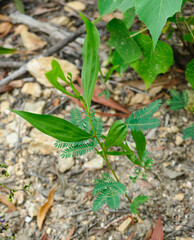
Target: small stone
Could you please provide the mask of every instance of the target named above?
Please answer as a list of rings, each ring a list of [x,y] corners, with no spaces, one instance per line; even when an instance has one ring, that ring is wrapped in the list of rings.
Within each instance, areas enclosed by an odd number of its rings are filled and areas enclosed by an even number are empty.
[[[38,114],[42,114],[46,103],[45,101],[39,101],[35,102],[29,102],[25,103],[24,107],[24,111],[27,111]]]
[[[14,88],[21,88],[22,87],[24,83],[23,80],[14,80],[16,81],[12,81],[9,83],[9,87],[10,86]]]
[[[24,221],[28,223],[32,221],[32,218],[28,216],[26,216]]]
[[[173,126],[168,127],[167,129],[168,133],[175,133],[179,132],[179,131],[178,127],[173,125]]]
[[[107,126],[112,126],[113,122],[114,124],[114,120],[115,119],[111,118],[107,121],[106,125],[107,123]]]
[[[62,173],[66,172],[66,171],[71,169],[74,164],[74,159],[72,157],[68,158],[62,158],[61,155],[58,159],[58,167],[60,172]]]
[[[180,193],[179,193],[175,195],[175,199],[177,199],[179,201],[183,201],[184,197],[184,194]]]
[[[47,228],[46,232],[49,236],[50,235],[52,230],[49,226],[49,228]]]
[[[127,229],[131,223],[132,221],[132,220],[130,217],[128,218],[122,222],[118,228],[118,231],[122,233],[124,233]]]
[[[28,213],[31,218],[32,218],[38,215],[38,212],[40,208],[39,204],[35,203],[31,203],[29,207],[28,208]]]
[[[16,192],[14,196],[14,200],[16,200],[17,205],[21,205],[24,201],[25,197],[25,193],[22,191],[18,191],[20,192]]]
[[[64,8],[65,11],[69,12],[73,12],[73,9],[77,11],[83,11],[86,7],[87,6],[83,3],[78,1],[71,1],[73,2],[68,2]]]
[[[49,98],[51,96],[52,90],[53,89],[47,89],[49,88],[45,89],[43,93],[44,97]]]
[[[175,143],[177,146],[181,145],[184,141],[182,137],[178,135],[176,137]]]
[[[39,97],[41,94],[41,88],[39,84],[35,82],[36,83],[32,82],[27,82],[29,83],[25,83],[21,90],[21,92],[27,94],[31,95],[35,97]]]
[[[142,103],[145,97],[145,95],[140,93],[138,93],[133,97],[132,98],[130,102],[130,105],[139,104],[137,103]]]
[[[83,168],[90,169],[99,169],[103,168],[103,159],[101,158],[96,158],[92,160],[84,163]]]
[[[10,106],[8,101],[2,101],[0,105],[1,114],[5,112],[5,111],[9,109]]]
[[[6,142],[9,146],[11,148],[15,146],[18,139],[17,133],[12,133],[6,136]]]
[[[55,17],[50,20],[50,22],[55,24],[63,26],[67,25],[70,21],[70,19],[68,17],[64,16],[58,16],[60,17]]]

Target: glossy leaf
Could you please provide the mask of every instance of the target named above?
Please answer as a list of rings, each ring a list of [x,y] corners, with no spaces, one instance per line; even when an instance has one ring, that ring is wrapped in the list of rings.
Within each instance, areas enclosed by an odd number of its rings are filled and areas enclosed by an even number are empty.
[[[192,59],[188,64],[185,71],[186,71],[186,77],[192,88],[194,89],[194,59]]]
[[[166,23],[167,18],[171,17],[172,16],[177,12],[181,11],[182,0],[151,0],[153,1],[147,0],[136,0],[135,2],[135,6],[136,12],[140,20],[144,22],[148,28],[152,36],[154,49],[155,49],[158,39],[161,33],[162,29]]]
[[[81,16],[85,24],[87,33],[85,39],[82,51],[83,61],[82,76],[81,74],[82,81],[82,85],[84,94],[84,98],[86,102],[88,109],[90,108],[91,101],[93,94],[98,75],[99,67],[99,59],[98,52],[100,41],[100,39],[99,34],[97,29],[84,15],[80,13]]]
[[[114,47],[118,53],[124,61],[125,62],[129,64],[131,62],[135,61],[140,58],[141,54],[141,53],[140,49],[135,41],[131,38],[128,30],[125,25],[123,21],[115,18],[108,23],[107,28],[107,29],[110,33],[110,37],[107,43],[112,47]]]
[[[0,47],[0,54],[12,54],[18,49],[5,48],[1,46]]]
[[[63,119],[53,116],[49,115],[37,114],[32,113],[23,111],[18,111],[10,110],[13,112],[17,114],[23,118],[39,130],[44,133],[55,138],[56,139],[66,142],[74,142],[86,140],[92,137],[92,135],[86,132],[69,122]]]
[[[126,137],[128,131],[127,128],[126,124],[121,120],[116,120],[118,121],[115,121],[109,130],[105,143],[105,147],[108,148],[111,146],[118,146]]]
[[[137,152],[140,159],[142,159],[143,154],[146,148],[146,140],[144,135],[141,131],[137,131],[133,130],[134,131],[131,131],[132,136],[134,141],[136,145]]]
[[[134,68],[137,73],[141,76],[144,81],[146,86],[146,91],[152,83],[153,83],[156,78],[158,74],[165,73],[168,69],[173,63],[173,53],[172,49],[167,43],[160,41],[159,40],[156,46],[155,52],[153,52],[153,47],[152,40],[149,36],[141,34],[138,35],[134,37],[134,38],[138,44],[141,49],[143,56],[144,57],[135,62],[131,63],[131,67]]]

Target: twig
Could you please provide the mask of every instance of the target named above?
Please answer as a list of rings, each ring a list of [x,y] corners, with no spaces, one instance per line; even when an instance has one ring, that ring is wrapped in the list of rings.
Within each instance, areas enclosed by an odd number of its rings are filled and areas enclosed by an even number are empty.
[[[66,103],[68,99],[64,99],[66,100],[63,100],[60,104],[49,111],[43,114],[48,115],[49,115],[55,111],[59,108],[65,103]]]
[[[36,58],[39,58],[43,56],[50,56],[54,53],[57,52],[64,47],[81,35],[85,33],[85,27],[83,27],[72,33],[66,38],[62,40],[57,43],[52,47],[46,51],[44,52],[42,56],[41,55]],[[27,64],[25,64],[9,76],[5,78],[0,81],[0,86],[1,86],[10,82],[18,77],[19,77],[27,72],[26,68]],[[105,27],[107,23],[103,22],[101,23],[97,23],[96,26],[97,28],[101,28]]]
[[[64,219],[71,217],[73,217],[79,215],[84,214],[88,212],[91,212],[93,210],[91,209],[86,209],[88,210],[84,210],[82,211],[76,212],[72,214],[65,216]]]
[[[22,67],[25,63],[24,62],[6,61],[2,60],[0,63],[0,68],[18,68]]]
[[[87,186],[95,186],[95,184],[88,184],[80,182],[74,179],[68,179],[68,182],[72,182],[78,184],[76,185]]]

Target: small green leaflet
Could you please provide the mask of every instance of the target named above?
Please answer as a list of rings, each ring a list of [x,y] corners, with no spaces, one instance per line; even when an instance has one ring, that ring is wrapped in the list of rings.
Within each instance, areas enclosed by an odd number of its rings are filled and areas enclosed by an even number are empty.
[[[126,193],[126,189],[124,185],[119,182],[116,182],[109,174],[105,173],[103,173],[101,177],[102,178],[95,179],[94,183],[95,185],[92,195],[96,197],[93,203],[93,211],[97,211],[103,204],[107,203],[110,208],[112,209],[116,209],[119,205],[120,200],[119,197],[121,194],[125,194]]]
[[[174,15],[175,13],[180,11],[181,9],[182,4],[182,0],[136,0],[135,2],[135,6],[136,12],[140,20],[144,22],[148,28],[151,34],[153,41],[153,50],[155,49],[158,39],[161,33],[162,29],[166,23],[167,18],[168,18]]]
[[[56,139],[67,142],[74,142],[86,140],[92,138],[92,135],[81,129],[69,122],[63,119],[53,116],[49,115],[37,114],[32,113],[23,111],[18,111],[10,110],[13,112],[17,114],[23,118],[39,130],[44,133],[55,138]]]
[[[158,109],[161,104],[162,101],[160,100],[161,99],[157,100],[146,107],[145,108],[138,111],[133,114],[132,113],[126,121],[127,127],[131,129],[131,130],[140,131],[140,130],[143,131],[151,129],[156,127],[159,126],[160,122],[159,119],[153,118],[152,117],[153,115]]]
[[[152,83],[153,83],[156,78],[158,74],[165,73],[168,69],[173,63],[173,53],[172,49],[168,44],[161,41],[158,41],[157,45],[156,46],[155,52],[153,52],[153,47],[152,40],[149,36],[141,34],[138,35],[134,37],[134,38],[142,51],[143,57],[135,62],[131,63],[131,67],[141,76],[144,81],[146,86],[146,91]]]
[[[137,207],[138,209],[139,205],[141,205],[145,203],[147,200],[148,202],[148,196],[145,196],[141,195],[137,197],[132,201],[134,202],[130,203],[130,208],[132,213],[136,215],[138,212]]]
[[[180,93],[173,89],[170,90],[170,94],[172,98],[172,99],[167,100],[165,103],[168,105],[170,105],[170,109],[173,110],[178,110],[184,108],[188,105],[188,93],[184,90],[182,95],[182,97]]]
[[[186,67],[185,73],[186,71],[186,77],[192,88],[194,89],[194,59],[192,59],[188,64]]]
[[[0,54],[10,54],[14,53],[17,49],[5,48],[1,46],[0,47]]]
[[[185,139],[191,137],[194,142],[194,124],[192,124],[192,126],[188,128],[184,129],[182,133],[184,134],[183,139]]]
[[[112,47],[114,47],[115,48],[117,52],[124,61],[125,62],[129,64],[131,62],[135,61],[140,58],[141,54],[141,53],[140,49],[135,41],[131,38],[128,30],[125,25],[123,21],[115,18],[108,23],[107,28],[107,29],[110,33],[110,37],[107,43]]]
[[[83,65],[81,77],[82,79],[82,83],[84,96],[88,109],[89,110],[94,90],[98,75],[99,68],[100,66],[98,52],[100,41],[100,39],[99,34],[97,29],[84,15],[80,13],[80,15],[85,24],[87,33],[85,39],[82,51],[83,61]]]
[[[14,0],[15,5],[18,11],[22,13],[25,13],[23,1],[22,3],[22,0]]]
[[[128,132],[128,130],[126,125],[122,120],[118,120],[116,121],[115,121],[109,130],[105,143],[105,146],[107,149],[112,146],[117,146],[121,143],[122,143],[123,139],[124,141]]]
[[[141,160],[143,155],[143,154],[146,148],[146,140],[144,135],[141,131],[137,131],[133,130],[135,131],[132,130],[131,132],[133,139],[135,142],[138,155]]]

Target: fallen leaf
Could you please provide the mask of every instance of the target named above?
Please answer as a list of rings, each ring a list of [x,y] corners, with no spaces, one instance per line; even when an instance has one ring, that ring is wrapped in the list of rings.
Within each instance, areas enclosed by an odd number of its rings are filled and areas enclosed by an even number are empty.
[[[0,21],[10,21],[10,18],[8,16],[0,14]]]
[[[41,240],[46,240],[47,238],[47,234],[46,233],[42,236]]]
[[[156,224],[152,235],[151,240],[162,240],[164,239],[163,226],[161,221],[161,217],[159,213],[158,219]]]
[[[37,224],[39,229],[41,230],[43,222],[45,218],[48,211],[52,205],[54,201],[54,193],[56,188],[56,184],[51,190],[49,193],[48,198],[48,199],[45,204],[42,205],[38,213],[37,218]]]
[[[133,237],[136,231],[136,230],[126,239],[127,240],[132,240]]]
[[[10,31],[12,27],[12,24],[9,22],[2,22],[4,23],[0,23],[0,38],[1,38],[7,35]]]
[[[76,228],[76,226],[74,226],[70,231],[66,239],[66,240],[70,240]]]
[[[46,13],[59,10],[58,7],[54,8],[45,8],[39,7],[37,8],[36,8],[34,12],[33,11],[32,16],[40,15]]]
[[[0,202],[5,205],[9,208],[9,212],[16,211],[17,208],[16,207],[12,202],[9,202],[8,197],[9,196],[4,195],[0,195]]]
[[[151,228],[148,232],[146,236],[146,240],[150,240],[153,232],[153,228]]]

